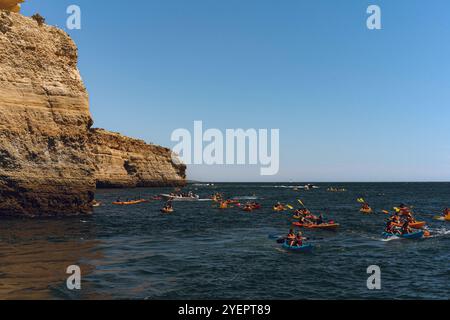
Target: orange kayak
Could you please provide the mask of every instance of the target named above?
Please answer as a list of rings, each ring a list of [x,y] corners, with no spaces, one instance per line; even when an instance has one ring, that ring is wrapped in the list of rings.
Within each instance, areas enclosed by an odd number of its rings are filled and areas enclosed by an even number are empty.
[[[370,208],[366,209],[362,208],[361,210],[360,208],[360,212],[365,214],[369,214],[373,212],[374,211]]]
[[[426,222],[425,221],[421,221],[421,222],[410,223],[409,226],[414,229],[420,229],[426,226]],[[404,224],[400,223],[394,223],[393,225],[397,227],[400,227]]]
[[[293,224],[294,226],[307,228],[314,229],[337,229],[340,225],[336,223],[325,223],[317,225],[315,224],[303,224],[299,222],[294,222]]]
[[[149,202],[149,201],[142,199],[141,200],[137,200],[125,202],[114,202],[111,204],[116,205],[133,205]]]

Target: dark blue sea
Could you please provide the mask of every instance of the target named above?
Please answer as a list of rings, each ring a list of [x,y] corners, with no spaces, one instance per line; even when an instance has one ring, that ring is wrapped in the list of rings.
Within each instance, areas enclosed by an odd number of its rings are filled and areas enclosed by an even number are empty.
[[[104,204],[90,216],[72,218],[36,219],[12,219],[0,220],[0,299],[355,299],[448,299],[450,295],[450,223],[432,220],[445,206],[450,206],[450,183],[347,183],[317,184],[321,188],[309,191],[296,190],[292,187],[303,184],[263,183],[259,184],[192,184],[185,190],[192,190],[207,199],[212,193],[220,192],[231,198],[239,198],[243,202],[255,196],[264,208],[249,214],[237,208],[219,210],[209,201],[175,203],[175,213],[171,215],[160,214],[161,201],[123,207],[111,204],[119,197],[123,199],[149,198],[153,195],[172,191],[167,188],[98,190],[96,198]],[[272,211],[272,205],[278,201],[298,206],[297,199],[301,199],[313,213],[321,213],[342,225],[338,231],[304,230],[315,250],[309,254],[287,252],[269,236],[286,235],[293,221],[290,212],[276,213]],[[402,202],[412,207],[418,219],[427,221],[432,235],[429,239],[413,240],[392,239],[386,242],[381,236],[387,216],[380,210],[390,210]],[[66,268],[70,265],[80,265],[82,272],[82,290],[71,291],[66,288]],[[368,290],[366,283],[368,276],[367,267],[375,264],[381,268],[381,290]],[[363,197],[377,212],[371,215],[364,215],[359,212],[358,197]],[[345,188],[347,192],[336,193],[326,192],[329,186]]]

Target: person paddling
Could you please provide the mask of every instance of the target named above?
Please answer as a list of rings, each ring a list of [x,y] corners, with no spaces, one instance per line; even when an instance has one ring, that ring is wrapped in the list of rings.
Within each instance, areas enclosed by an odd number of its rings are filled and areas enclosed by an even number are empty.
[[[287,242],[288,242],[289,246],[293,246],[294,242],[295,244],[296,236],[293,229],[290,229],[289,233],[286,238]]]
[[[316,220],[316,224],[319,225],[323,224],[324,222],[322,214],[320,214],[318,218]]]
[[[393,221],[389,220],[388,220],[385,230],[385,232],[389,234],[393,234],[397,233],[397,229],[396,229],[394,224]]]
[[[301,231],[298,231],[297,235],[296,236],[295,241],[296,245],[300,247],[303,246],[303,241],[304,239]]]
[[[408,221],[405,221],[401,228],[401,234],[403,235],[412,233],[412,229],[410,228],[409,223]]]

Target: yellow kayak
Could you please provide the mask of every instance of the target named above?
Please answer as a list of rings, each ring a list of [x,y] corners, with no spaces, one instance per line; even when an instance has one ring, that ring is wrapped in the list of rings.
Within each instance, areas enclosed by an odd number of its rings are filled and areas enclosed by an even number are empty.
[[[126,205],[134,205],[148,202],[148,201],[144,199],[139,199],[141,200],[137,200],[122,202],[118,201],[116,202],[111,203],[114,205],[128,206]]]
[[[450,220],[450,215],[446,216],[436,216],[435,215],[434,220],[442,221],[446,221],[449,222]]]

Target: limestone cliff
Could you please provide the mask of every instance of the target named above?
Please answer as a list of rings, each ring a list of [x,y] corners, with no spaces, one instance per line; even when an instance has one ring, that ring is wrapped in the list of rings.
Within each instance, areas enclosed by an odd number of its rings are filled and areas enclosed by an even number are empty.
[[[39,27],[36,21],[18,14],[0,11],[0,215],[45,215],[49,213],[73,214],[89,212],[94,190],[93,168],[86,145],[89,127],[92,123],[88,103],[88,96],[77,68],[77,48],[68,35],[59,29],[44,25]]]
[[[101,186],[150,186],[184,181],[184,168],[171,165],[167,149],[146,145],[142,142],[99,130],[89,130],[93,123],[89,109],[88,95],[77,68],[77,47],[66,33],[54,27],[39,24],[34,20],[15,13],[0,10],[0,217],[6,215],[42,216],[49,215],[67,215],[91,212],[91,203],[94,197],[96,179]]]
[[[93,129],[90,134],[89,143],[89,148],[93,156],[97,187],[144,187],[167,186],[179,186],[185,184],[185,165],[178,165],[173,163],[170,150],[159,146],[147,144],[143,141],[126,137],[119,134],[110,132],[100,129]]]

